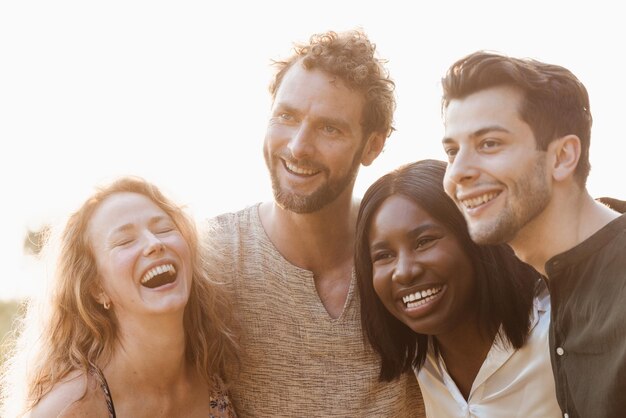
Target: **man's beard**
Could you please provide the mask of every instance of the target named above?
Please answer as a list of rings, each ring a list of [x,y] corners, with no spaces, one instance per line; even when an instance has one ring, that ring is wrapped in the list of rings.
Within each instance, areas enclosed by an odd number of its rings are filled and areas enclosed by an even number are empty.
[[[362,154],[364,146],[362,146],[355,155],[351,163],[349,170],[340,178],[333,180],[328,180],[316,190],[308,195],[303,195],[287,191],[282,189],[280,183],[277,173],[277,167],[270,164],[270,158],[267,152],[264,152],[265,161],[270,173],[274,197],[277,204],[284,209],[298,214],[312,213],[320,210],[327,205],[331,203],[349,187],[354,184],[360,164]],[[328,169],[323,167],[320,174],[324,174],[328,178]],[[283,164],[282,159],[276,158],[276,164]]]
[[[520,230],[539,215],[547,206],[551,198],[551,191],[545,175],[545,155],[538,157],[534,165],[515,185],[515,189],[509,191],[507,206],[493,219],[483,224],[473,225],[468,221],[470,235],[477,244],[492,245],[511,242],[517,235]]]

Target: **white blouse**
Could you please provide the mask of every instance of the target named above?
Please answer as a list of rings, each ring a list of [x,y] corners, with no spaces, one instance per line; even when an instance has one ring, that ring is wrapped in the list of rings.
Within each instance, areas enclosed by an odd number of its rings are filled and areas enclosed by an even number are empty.
[[[471,417],[490,418],[525,418],[534,417],[541,418],[560,417],[561,413],[556,399],[554,378],[552,372],[548,343],[550,312],[550,301],[548,292],[545,286],[534,300],[533,315],[531,319],[531,332],[525,345],[519,349],[504,348],[493,344],[474,381],[467,402],[464,398],[447,371],[444,363],[440,356],[435,356],[431,349],[428,354],[425,363],[417,375],[425,404],[427,416],[437,418]]]

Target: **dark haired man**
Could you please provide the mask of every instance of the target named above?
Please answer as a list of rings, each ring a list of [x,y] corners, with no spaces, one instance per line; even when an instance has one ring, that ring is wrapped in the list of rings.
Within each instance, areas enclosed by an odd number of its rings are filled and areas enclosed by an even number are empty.
[[[626,406],[626,299],[626,216],[589,196],[585,184],[590,169],[589,152],[592,119],[587,92],[583,84],[566,68],[529,59],[519,59],[480,50],[454,63],[443,78],[443,107],[445,126],[443,145],[449,161],[444,183],[447,192],[463,211],[473,240],[482,244],[509,243],[519,258],[530,264],[547,278],[551,296],[550,349],[559,405],[565,417],[624,417]]]

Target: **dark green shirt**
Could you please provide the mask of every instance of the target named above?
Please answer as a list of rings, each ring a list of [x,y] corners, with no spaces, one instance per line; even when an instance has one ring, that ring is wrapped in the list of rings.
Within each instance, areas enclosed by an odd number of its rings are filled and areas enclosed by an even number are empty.
[[[549,340],[558,401],[564,415],[570,418],[581,417],[599,417],[603,418],[626,417],[626,215],[622,215],[605,226],[589,238],[573,248],[550,259],[546,264],[552,307]]]

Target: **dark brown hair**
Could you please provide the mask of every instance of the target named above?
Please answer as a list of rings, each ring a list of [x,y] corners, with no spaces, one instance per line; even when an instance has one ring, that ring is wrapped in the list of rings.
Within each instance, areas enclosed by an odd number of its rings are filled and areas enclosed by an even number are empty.
[[[459,60],[450,66],[442,80],[443,91],[442,110],[446,109],[452,99],[460,99],[479,91],[498,86],[510,86],[519,90],[523,95],[523,101],[518,111],[521,119],[529,125],[535,137],[538,149],[545,150],[553,140],[571,134],[578,136],[581,143],[581,155],[575,173],[578,184],[584,187],[590,170],[589,153],[592,120],[588,92],[580,80],[569,70],[561,66],[544,63],[536,60],[515,58],[491,52],[478,51]]]

